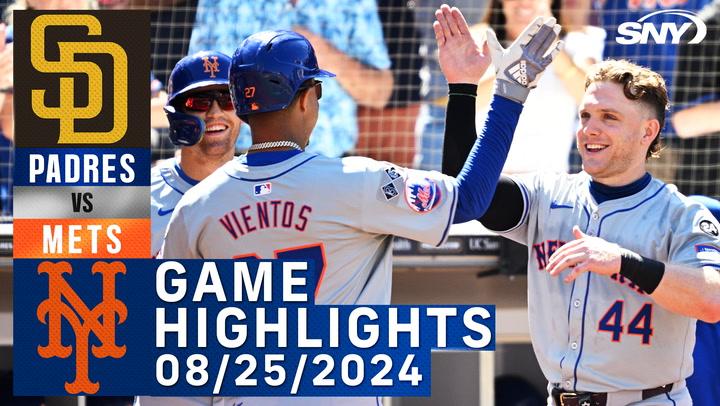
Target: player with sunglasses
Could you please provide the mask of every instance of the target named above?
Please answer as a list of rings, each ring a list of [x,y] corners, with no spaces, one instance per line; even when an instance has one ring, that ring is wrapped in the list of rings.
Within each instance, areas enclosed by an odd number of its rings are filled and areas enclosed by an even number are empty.
[[[238,136],[241,122],[235,113],[228,86],[228,74],[231,60],[227,55],[213,51],[204,51],[183,58],[176,65],[171,74],[168,85],[168,102],[164,108],[169,122],[171,142],[181,148],[175,158],[166,160],[154,167],[151,176],[152,255],[156,255],[162,244],[166,227],[176,204],[186,191],[234,157],[234,146]]]

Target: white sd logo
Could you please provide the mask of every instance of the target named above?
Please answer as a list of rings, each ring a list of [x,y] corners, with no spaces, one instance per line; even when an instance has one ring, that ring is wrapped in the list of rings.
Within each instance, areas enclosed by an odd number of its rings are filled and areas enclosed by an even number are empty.
[[[653,12],[642,17],[635,22],[627,22],[623,23],[618,26],[618,35],[615,39],[617,43],[625,45],[636,44],[647,44],[650,37],[652,36],[653,41],[658,44],[666,44],[669,35],[671,44],[678,44],[683,34],[694,24],[696,27],[696,33],[693,39],[688,42],[690,44],[696,44],[701,42],[705,37],[707,32],[707,28],[704,22],[694,13],[683,10],[672,9]],[[670,14],[680,16],[687,18],[691,22],[686,22],[678,27],[678,24],[670,22],[661,22],[659,32],[655,23],[644,21],[652,17],[661,14]]]

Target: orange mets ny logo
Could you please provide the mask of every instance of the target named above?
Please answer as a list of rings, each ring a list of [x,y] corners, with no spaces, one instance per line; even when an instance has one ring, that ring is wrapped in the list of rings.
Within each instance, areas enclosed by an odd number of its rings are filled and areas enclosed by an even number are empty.
[[[210,78],[216,78],[215,73],[220,72],[219,68],[218,57],[214,56],[208,57],[202,57],[203,63],[204,72],[210,74]],[[212,59],[212,62],[209,60]]]
[[[65,383],[65,390],[71,394],[85,393],[94,395],[99,389],[101,383],[91,381],[89,375],[89,355],[90,349],[95,358],[122,358],[126,352],[126,345],[118,346],[115,342],[116,322],[121,325],[127,318],[127,306],[115,297],[116,274],[126,274],[126,266],[120,262],[96,262],[92,267],[92,274],[102,274],[102,301],[91,310],[67,282],[63,274],[72,274],[72,266],[67,262],[52,263],[43,261],[38,267],[38,274],[48,274],[48,298],[42,301],[37,308],[37,316],[40,321],[48,326],[48,346],[38,345],[37,350],[39,355],[44,358],[68,358],[75,351],[75,381]],[[75,336],[75,345],[62,345],[62,322],[64,318],[71,327]],[[88,348],[90,332],[100,340],[101,346],[92,345],[92,349]]]

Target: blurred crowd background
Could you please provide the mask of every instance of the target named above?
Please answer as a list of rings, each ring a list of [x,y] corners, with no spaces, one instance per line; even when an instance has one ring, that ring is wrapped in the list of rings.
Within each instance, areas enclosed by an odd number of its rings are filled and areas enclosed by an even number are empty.
[[[321,66],[339,74],[337,78],[325,80],[319,120],[308,149],[329,156],[363,155],[409,167],[440,170],[447,87],[438,65],[432,24],[434,11],[443,0],[79,0],[0,0],[5,24],[0,27],[0,101],[0,210],[4,221],[11,221],[12,211],[13,124],[12,115],[12,9],[149,9],[151,13],[152,76],[149,81],[152,104],[150,136],[155,160],[171,157],[176,150],[167,137],[167,122],[161,109],[166,100],[165,83],[175,63],[186,54],[211,48],[231,55],[244,38],[254,32],[269,29],[293,29],[306,35],[315,46]],[[504,172],[517,173],[538,170],[573,172],[581,170],[574,144],[578,104],[584,89],[584,75],[590,65],[605,58],[625,58],[658,71],[665,77],[673,103],[664,132],[666,148],[651,166],[654,175],[678,186],[683,193],[720,197],[720,37],[718,27],[720,1],[702,0],[460,0],[449,3],[462,9],[478,41],[483,41],[487,29],[494,29],[501,41],[512,42],[531,19],[538,15],[557,17],[562,25],[566,47],[530,97],[518,127]],[[690,24],[678,44],[651,35],[647,44],[619,44],[618,26],[659,10],[680,9],[698,13],[708,28],[706,37],[700,44],[688,44],[697,26]],[[493,77],[491,69],[479,84],[477,124],[482,125],[491,94]],[[691,20],[678,14],[661,13],[644,20],[653,24],[661,35],[663,23],[675,23],[680,27]],[[243,125],[237,146],[238,155],[249,146],[249,128]]]

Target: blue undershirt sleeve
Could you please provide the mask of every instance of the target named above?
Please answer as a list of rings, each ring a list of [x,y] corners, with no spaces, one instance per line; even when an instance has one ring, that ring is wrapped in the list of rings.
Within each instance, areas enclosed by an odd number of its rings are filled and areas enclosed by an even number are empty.
[[[486,211],[494,195],[498,180],[508,154],[523,105],[500,96],[494,95],[488,116],[456,180],[458,203],[453,223],[461,223],[480,218]],[[463,95],[455,95],[451,92],[446,121],[447,130],[458,129],[465,133],[470,125],[474,134],[474,98]],[[458,98],[459,103],[468,103],[467,99],[471,99],[473,104],[472,113],[459,117],[454,112],[453,98]]]

